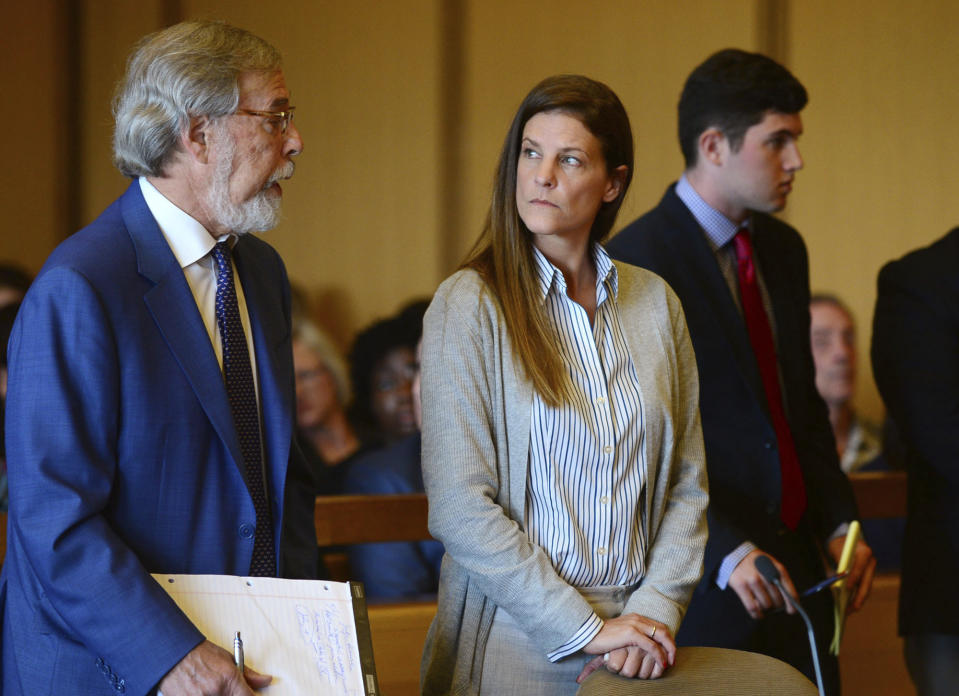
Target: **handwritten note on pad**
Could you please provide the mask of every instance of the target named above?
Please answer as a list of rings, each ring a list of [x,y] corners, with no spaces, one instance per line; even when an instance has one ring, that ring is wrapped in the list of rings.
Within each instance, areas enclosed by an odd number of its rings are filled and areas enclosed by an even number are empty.
[[[273,684],[259,692],[271,696],[314,694],[318,696],[374,696],[378,691],[362,586],[355,583],[209,575],[177,575],[155,574],[155,578],[202,633],[216,644],[232,652],[234,632],[239,631],[243,640],[246,666],[273,676]]]

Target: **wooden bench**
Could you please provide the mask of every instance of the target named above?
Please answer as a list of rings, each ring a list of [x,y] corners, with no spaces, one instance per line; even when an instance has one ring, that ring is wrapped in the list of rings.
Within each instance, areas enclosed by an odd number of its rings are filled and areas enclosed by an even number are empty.
[[[336,547],[369,542],[417,541],[431,538],[427,525],[428,504],[425,494],[381,496],[321,496],[316,499],[315,524],[318,544],[322,547]],[[436,610],[436,601],[394,603],[368,603],[375,663],[381,691],[388,696],[416,696],[419,692],[419,665],[426,634]],[[323,554],[334,580],[344,570],[335,555]]]
[[[902,471],[890,471],[888,472],[870,472],[854,473],[849,476],[853,489],[861,519],[905,517],[907,508],[907,496],[906,473]]]

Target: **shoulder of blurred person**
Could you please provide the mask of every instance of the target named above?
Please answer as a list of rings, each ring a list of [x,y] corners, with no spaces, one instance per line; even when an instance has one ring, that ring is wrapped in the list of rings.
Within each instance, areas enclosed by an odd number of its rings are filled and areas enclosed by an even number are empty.
[[[345,479],[347,474],[357,461],[371,450],[362,442],[358,449],[341,461],[331,464],[325,460],[305,435],[301,432],[297,432],[296,439],[310,473],[316,495],[339,495],[347,492],[345,488]]]
[[[424,492],[421,464],[421,434],[417,432],[389,446],[369,451],[355,458],[345,473],[343,492],[350,494],[396,494]]]

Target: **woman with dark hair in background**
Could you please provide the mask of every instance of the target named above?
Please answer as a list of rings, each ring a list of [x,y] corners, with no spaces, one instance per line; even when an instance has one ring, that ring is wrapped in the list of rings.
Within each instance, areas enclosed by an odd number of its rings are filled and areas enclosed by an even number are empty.
[[[633,143],[628,118],[617,96],[607,86],[581,76],[555,76],[532,89],[515,116],[501,151],[486,228],[461,270],[441,285],[425,317],[422,373],[424,478],[430,501],[430,530],[445,546],[438,610],[425,647],[422,687],[425,694],[574,694],[579,680],[598,667],[638,678],[658,678],[675,659],[674,636],[702,569],[707,498],[695,361],[678,298],[656,275],[611,261],[599,243],[609,234],[633,173]]]
[[[417,370],[415,354],[422,330],[422,321],[427,302],[415,301],[407,305],[395,316],[375,322],[357,335],[350,353],[351,373],[355,395],[351,413],[354,424],[364,444],[371,449],[388,445],[415,433],[417,429],[413,411],[412,386]]]

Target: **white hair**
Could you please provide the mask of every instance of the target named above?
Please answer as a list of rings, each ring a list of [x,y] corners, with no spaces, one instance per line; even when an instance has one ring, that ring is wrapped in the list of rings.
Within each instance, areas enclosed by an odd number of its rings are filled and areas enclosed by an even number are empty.
[[[117,87],[113,107],[115,122],[113,144],[115,165],[126,176],[160,176],[179,146],[179,135],[193,116],[219,117],[235,112],[239,102],[238,78],[241,73],[277,71],[281,69],[280,53],[264,40],[246,31],[221,22],[202,21],[181,23],[143,37],[128,61],[126,74]]]

